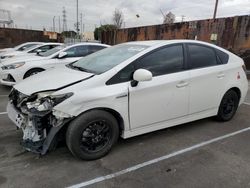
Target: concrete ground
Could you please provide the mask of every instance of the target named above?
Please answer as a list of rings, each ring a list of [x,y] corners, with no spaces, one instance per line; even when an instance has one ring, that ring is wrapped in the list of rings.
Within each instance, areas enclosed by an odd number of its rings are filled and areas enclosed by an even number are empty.
[[[172,153],[228,134],[246,128],[250,127],[250,91],[246,99],[246,103],[241,106],[233,120],[225,123],[219,123],[210,118],[186,124],[144,135],[125,140],[120,140],[118,144],[114,147],[110,154],[100,160],[92,161],[81,161],[73,157],[66,146],[62,146],[55,151],[43,157],[37,155],[23,150],[19,143],[22,136],[21,131],[17,131],[4,112],[6,111],[7,95],[10,89],[6,87],[0,86],[0,187],[18,187],[33,188],[52,187],[54,188],[71,186],[83,182],[91,180],[89,187],[122,187],[126,188],[131,187],[165,187],[171,188],[194,187],[210,188],[213,187],[223,188],[234,187],[250,187],[250,147],[248,147],[250,142],[250,131],[245,131],[239,134],[206,145],[172,157],[168,159],[162,160],[138,169],[129,168],[159,157],[165,156]],[[128,168],[132,171],[119,176],[109,176],[110,179],[106,180],[95,178],[104,176],[118,172]]]

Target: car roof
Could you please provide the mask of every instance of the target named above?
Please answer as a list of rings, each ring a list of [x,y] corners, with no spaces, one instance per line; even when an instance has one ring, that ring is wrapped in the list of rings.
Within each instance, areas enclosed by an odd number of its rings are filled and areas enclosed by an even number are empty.
[[[48,43],[44,43],[40,45],[55,45],[53,44],[59,45],[63,45],[63,43],[50,42],[46,42]]]
[[[195,43],[199,44],[212,45],[212,44],[205,42],[196,40],[180,39],[176,39],[174,40],[156,40],[140,41],[134,41],[125,43],[123,44],[128,44],[143,45],[151,47],[161,45],[165,45],[179,43]]]
[[[70,47],[74,46],[87,45],[91,45],[102,46],[109,47],[110,45],[98,43],[88,42],[82,42],[78,43],[72,44],[67,44],[67,47],[72,46]]]
[[[26,42],[19,45],[26,44],[43,44],[45,42]]]

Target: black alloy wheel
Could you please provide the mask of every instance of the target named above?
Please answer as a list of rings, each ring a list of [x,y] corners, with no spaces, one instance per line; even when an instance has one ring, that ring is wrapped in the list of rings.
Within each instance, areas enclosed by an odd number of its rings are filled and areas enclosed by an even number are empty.
[[[239,102],[239,97],[235,91],[233,90],[229,90],[224,96],[219,107],[219,110],[217,115],[217,119],[221,121],[228,121],[232,119],[235,114],[235,113],[237,110]]]
[[[119,135],[119,125],[116,119],[113,115],[106,111],[100,110],[92,110],[78,116],[77,118],[70,123],[68,129],[66,133],[66,142],[69,149],[73,155],[81,159],[86,160],[94,160],[102,157],[106,155],[111,149],[113,145],[117,142]]]
[[[112,132],[110,126],[103,120],[99,120],[92,122],[84,129],[82,133],[82,137],[80,139],[81,149],[87,152],[97,152],[101,150],[107,146],[111,141],[112,136]]]

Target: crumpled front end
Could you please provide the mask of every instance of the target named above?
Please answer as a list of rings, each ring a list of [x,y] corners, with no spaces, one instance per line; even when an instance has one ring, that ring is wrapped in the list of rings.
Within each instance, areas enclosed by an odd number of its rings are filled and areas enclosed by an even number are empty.
[[[22,146],[29,151],[35,152],[43,155],[46,154],[52,144],[55,140],[55,137],[59,131],[65,124],[71,120],[71,116],[64,113],[62,117],[58,112],[53,110],[53,107],[70,97],[72,93],[67,94],[58,96],[51,96],[51,92],[42,92],[28,96],[21,93],[14,89],[13,89],[9,96],[9,102],[7,108],[8,116],[15,124],[18,128],[22,129],[23,133],[23,138],[21,142]]]

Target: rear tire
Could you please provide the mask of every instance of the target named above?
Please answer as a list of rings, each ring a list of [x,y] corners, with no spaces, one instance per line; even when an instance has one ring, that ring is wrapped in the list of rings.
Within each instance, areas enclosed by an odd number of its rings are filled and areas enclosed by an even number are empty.
[[[32,69],[25,73],[24,78],[25,79],[40,72],[44,71],[44,69],[36,68],[34,69]]]
[[[119,128],[118,123],[115,117],[111,114],[105,111],[99,110],[92,110],[81,115],[71,122],[68,128],[66,135],[66,143],[69,149],[73,155],[81,159],[86,160],[95,160],[100,158],[106,155],[111,149],[113,145],[117,142],[119,135]]]
[[[239,97],[235,91],[233,90],[229,90],[223,97],[221,102],[219,108],[217,116],[217,120],[222,121],[227,121],[231,120],[234,116],[237,110],[239,103]]]

